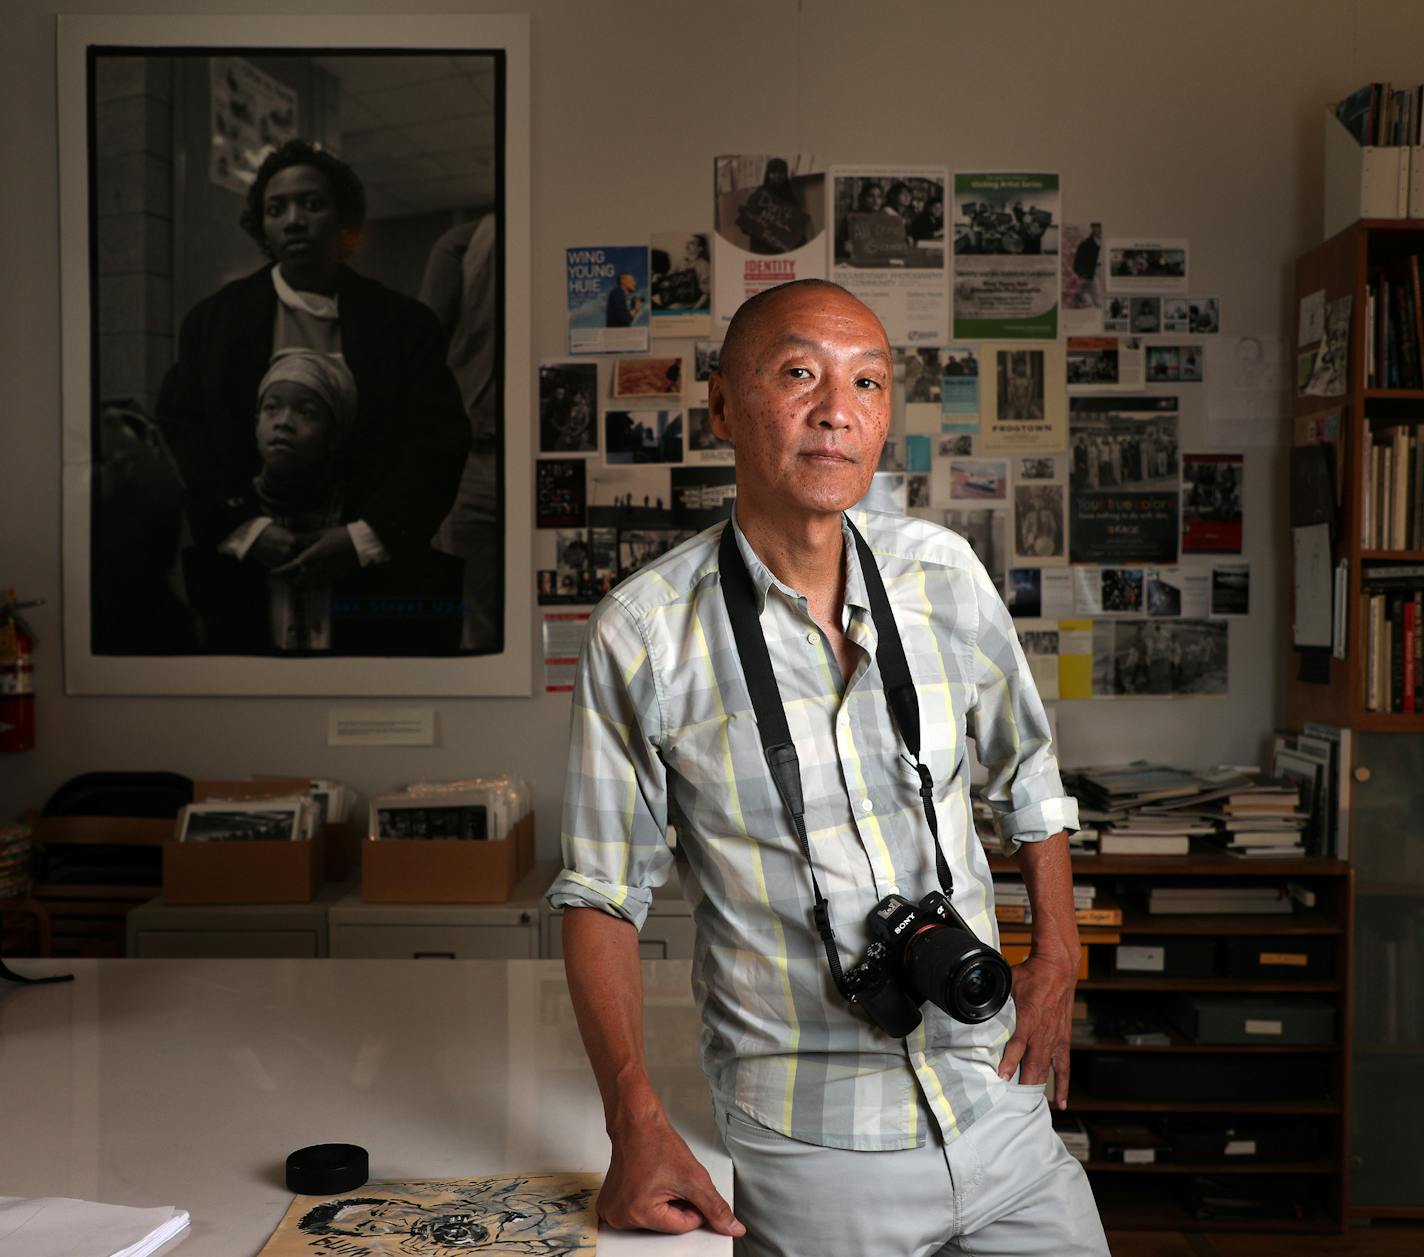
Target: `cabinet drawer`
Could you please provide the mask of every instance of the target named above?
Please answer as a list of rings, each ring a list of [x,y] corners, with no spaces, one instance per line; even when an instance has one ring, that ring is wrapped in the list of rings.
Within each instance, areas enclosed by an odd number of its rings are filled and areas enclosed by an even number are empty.
[[[317,936],[313,931],[213,930],[141,930],[135,933],[131,956],[142,959],[261,958],[302,959],[320,957]]]
[[[527,925],[455,926],[392,926],[370,925],[332,926],[330,933],[331,956],[335,958],[420,959],[534,959],[538,957],[538,932],[533,922]]]

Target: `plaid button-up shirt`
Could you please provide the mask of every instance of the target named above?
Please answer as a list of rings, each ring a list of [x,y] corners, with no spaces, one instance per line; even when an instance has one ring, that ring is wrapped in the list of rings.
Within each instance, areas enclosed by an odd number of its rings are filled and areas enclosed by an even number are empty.
[[[853,1149],[894,1149],[923,1144],[927,1111],[950,1141],[1001,1098],[996,1066],[1013,1026],[1013,1006],[978,1026],[960,1024],[927,1002],[922,1025],[903,1041],[888,1037],[840,998],[811,917],[813,895],[807,862],[766,764],[719,582],[717,524],[614,588],[591,617],[575,689],[562,835],[565,869],[548,894],[552,906],[598,908],[642,926],[655,888],[677,863],[697,928],[692,980],[704,1021],[702,1064],[716,1096],[775,1130],[809,1143]],[[988,794],[1006,850],[1077,825],[1076,803],[1063,793],[1045,715],[1002,599],[965,540],[923,520],[863,512],[854,519],[874,552],[901,635],[921,711],[921,758],[933,775],[941,840],[953,874],[953,905],[977,936],[998,946],[989,868],[971,818],[966,734],[989,772]],[[857,962],[867,943],[865,917],[891,891],[917,901],[937,884],[934,853],[913,770],[889,712],[875,656],[877,636],[855,547],[846,528],[844,632],[860,650],[848,682],[804,597],[775,578],[736,531],[760,606],[760,621],[800,762],[810,846],[845,965]]]

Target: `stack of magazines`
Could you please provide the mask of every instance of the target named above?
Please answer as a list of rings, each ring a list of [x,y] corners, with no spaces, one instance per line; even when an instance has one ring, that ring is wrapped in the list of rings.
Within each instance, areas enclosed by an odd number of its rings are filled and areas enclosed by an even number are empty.
[[[1223,850],[1246,858],[1303,856],[1302,833],[1311,816],[1301,805],[1298,787],[1291,782],[1262,779],[1256,771],[1230,767],[1195,771],[1139,762],[1127,765],[1083,769],[1068,779],[1068,788],[1080,801],[1080,819],[1097,827],[1099,849],[1103,855],[1184,855],[1207,850]]]

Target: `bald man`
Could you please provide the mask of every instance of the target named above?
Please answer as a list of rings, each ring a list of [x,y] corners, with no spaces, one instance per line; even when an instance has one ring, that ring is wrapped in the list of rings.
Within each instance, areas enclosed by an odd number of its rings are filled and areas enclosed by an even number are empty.
[[[1076,804],[1064,796],[1043,710],[998,591],[961,537],[921,520],[850,509],[866,495],[890,423],[892,362],[883,327],[869,309],[833,283],[800,280],[753,297],[733,317],[708,394],[712,426],[736,447],[736,516],[690,540],[612,590],[593,615],[576,685],[562,839],[566,867],[548,897],[565,910],[564,943],[569,986],[606,1112],[613,1153],[598,1209],[609,1225],[681,1232],[704,1224],[735,1239],[738,1257],[936,1253],[1095,1255],[1108,1252],[1087,1179],[1052,1130],[1044,1080],[1053,1068],[1057,1104],[1067,1103],[1070,1013],[1079,954],[1065,832],[1077,825]],[[1033,909],[1033,952],[1013,973],[1013,998],[976,1021],[958,1020],[933,1001],[893,1034],[846,997],[841,974],[866,954],[868,916],[891,893],[915,902],[942,889],[969,932],[997,947],[989,868],[971,821],[965,737],[975,737],[1005,850],[1018,852]],[[704,1023],[702,1060],[720,1133],[735,1165],[735,1216],[669,1122],[644,1070],[637,931],[674,863],[695,914],[693,981]],[[755,627],[799,762],[804,842],[758,733],[768,708],[754,705],[746,676],[748,618]],[[919,713],[919,736],[908,739],[887,703],[878,626],[901,640]],[[883,588],[892,622],[871,608]]]

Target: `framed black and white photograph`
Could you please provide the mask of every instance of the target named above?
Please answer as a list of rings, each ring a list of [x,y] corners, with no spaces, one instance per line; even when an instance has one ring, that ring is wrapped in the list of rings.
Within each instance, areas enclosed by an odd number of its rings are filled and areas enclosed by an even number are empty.
[[[66,686],[71,694],[514,695],[531,693],[530,477],[507,472],[530,464],[529,300],[525,285],[506,282],[529,266],[529,46],[527,17],[404,17],[396,28],[383,19],[176,17],[61,18],[59,40]]]

